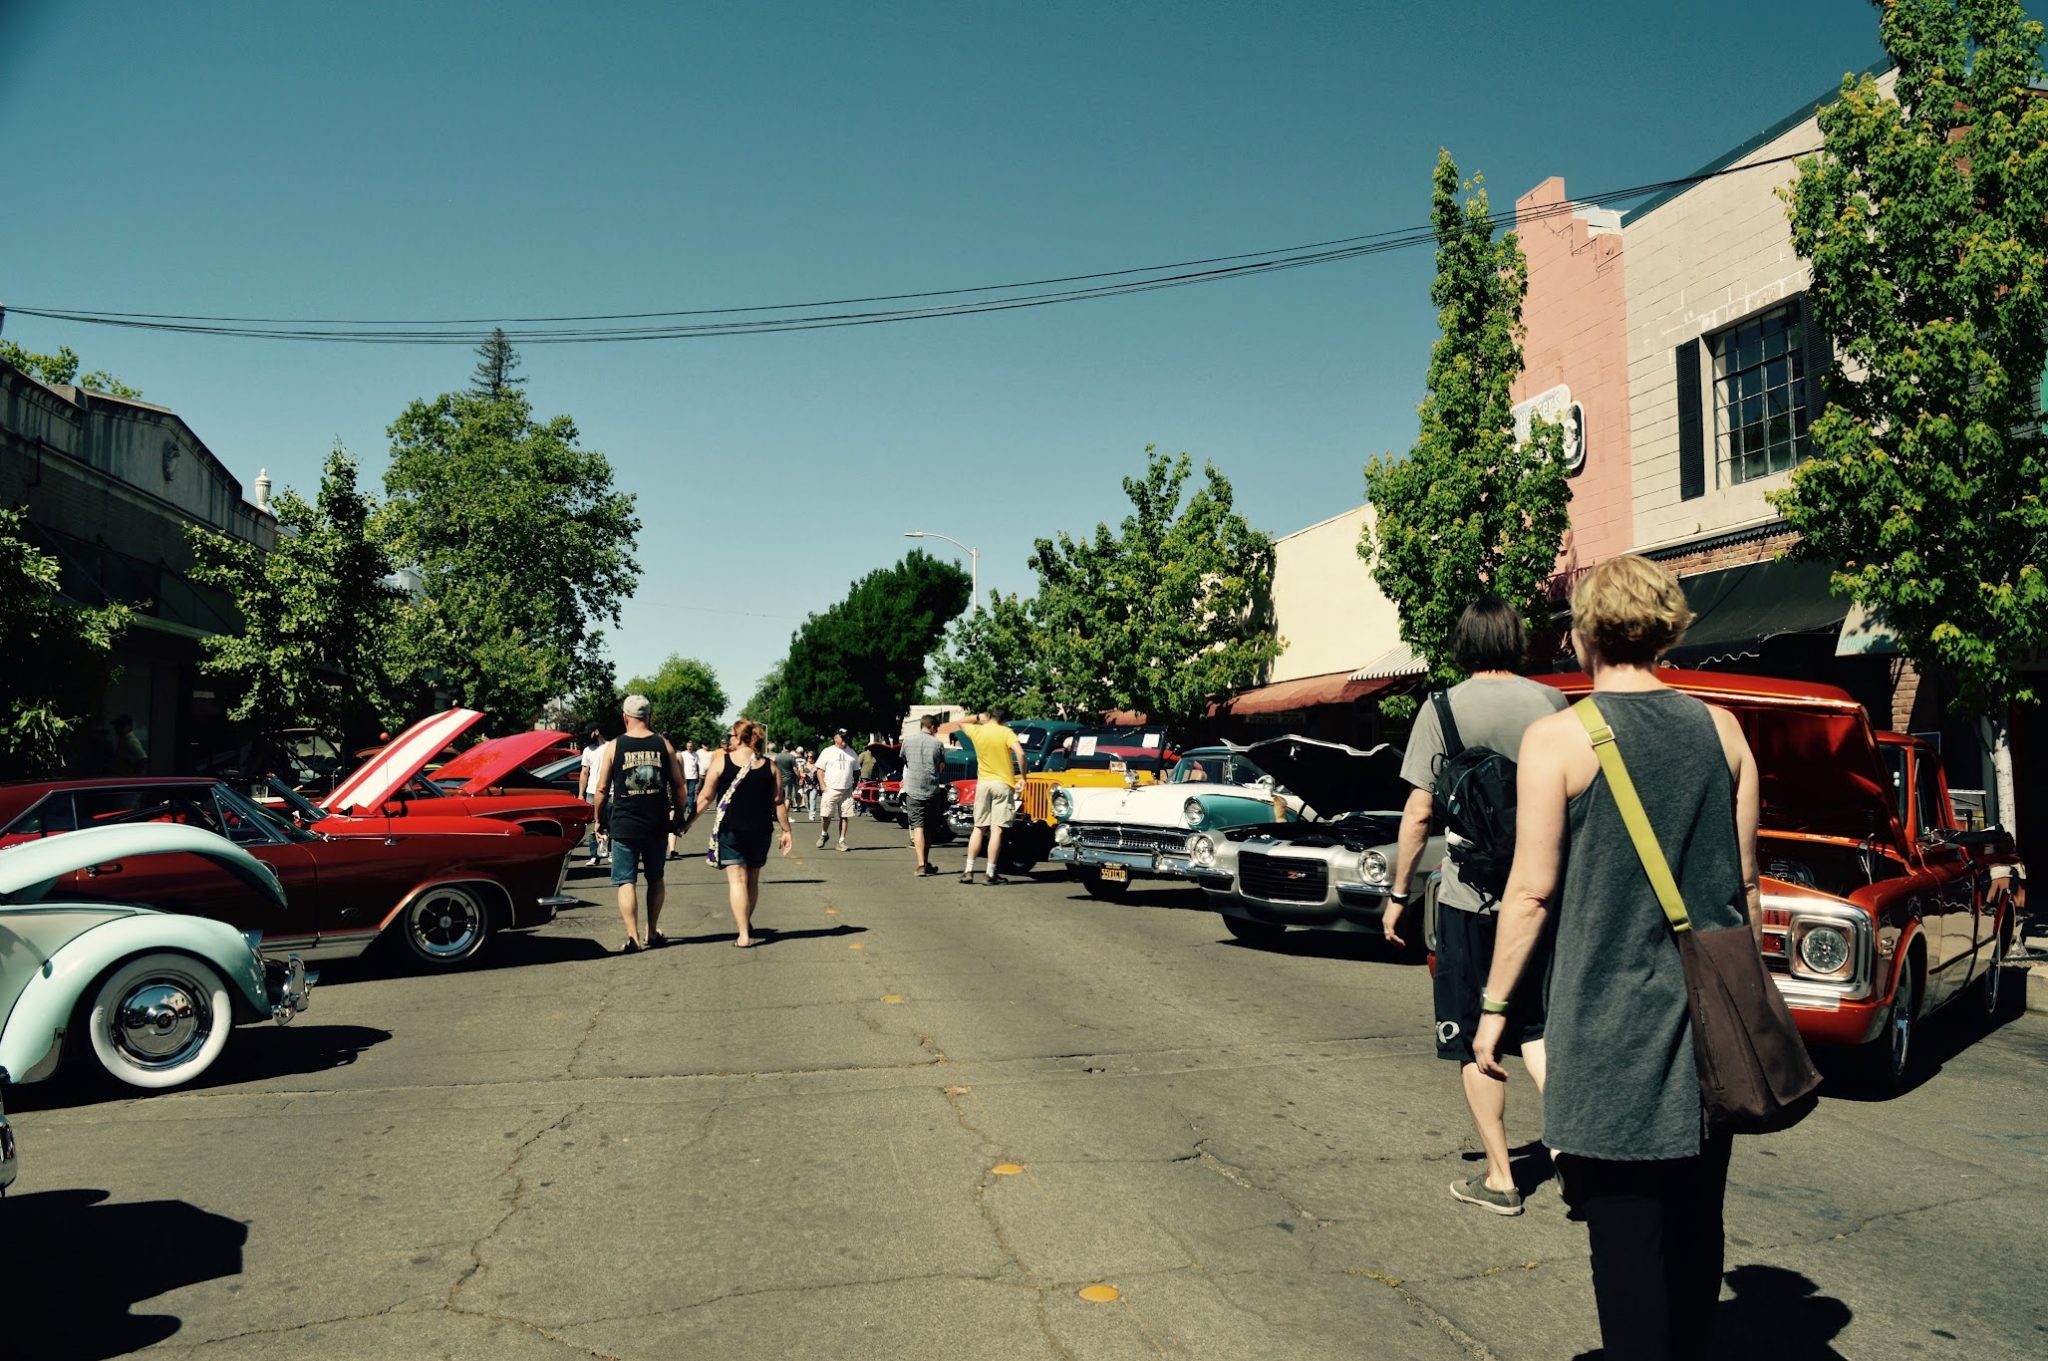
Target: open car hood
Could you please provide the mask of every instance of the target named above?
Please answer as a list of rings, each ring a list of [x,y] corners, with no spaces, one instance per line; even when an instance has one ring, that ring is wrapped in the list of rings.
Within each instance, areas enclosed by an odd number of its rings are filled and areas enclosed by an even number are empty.
[[[354,810],[376,811],[423,768],[435,755],[484,717],[480,711],[454,708],[427,717],[412,725],[358,769],[323,801],[327,810],[344,813]]]
[[[1352,812],[1398,810],[1406,803],[1407,787],[1400,777],[1402,751],[1385,743],[1366,751],[1342,744],[1286,735],[1253,744],[1245,750],[1247,757],[1288,791],[1300,797],[1324,821]]]
[[[1759,768],[1762,828],[1860,839],[1874,835],[1903,850],[1907,846],[1865,709],[1843,690],[1825,684],[1718,673],[1663,669],[1656,674],[1666,685],[1733,712],[1739,721]],[[1592,693],[1591,678],[1575,673],[1535,678],[1559,688],[1575,700]]]
[[[433,776],[437,782],[461,781],[460,794],[475,795],[501,783],[542,753],[563,744],[566,735],[550,730],[532,730],[485,741],[462,753],[438,769]]]
[[[55,835],[0,850],[0,902],[20,904],[40,902],[61,877],[89,867],[115,860],[155,854],[184,853],[202,856],[253,888],[279,907],[286,905],[283,890],[275,874],[246,851],[217,834],[195,827],[169,823],[139,823],[87,829]]]

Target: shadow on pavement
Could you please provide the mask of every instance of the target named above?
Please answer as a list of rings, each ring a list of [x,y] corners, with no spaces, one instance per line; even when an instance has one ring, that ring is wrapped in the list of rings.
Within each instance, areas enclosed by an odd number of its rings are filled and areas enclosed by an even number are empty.
[[[1803,1274],[1788,1269],[1762,1265],[1744,1265],[1726,1273],[1724,1278],[1735,1298],[1721,1301],[1715,1318],[1713,1345],[1705,1355],[1716,1358],[1769,1358],[1773,1361],[1846,1361],[1831,1343],[1853,1318],[1853,1312],[1841,1300],[1818,1294],[1818,1286]],[[1571,1361],[1607,1361],[1604,1348],[1576,1355]]]
[[[56,1361],[93,1361],[127,1354],[174,1336],[183,1325],[175,1315],[129,1313],[131,1306],[179,1288],[243,1272],[242,1251],[249,1231],[242,1223],[177,1200],[107,1204],[106,1190],[75,1189],[13,1195],[6,1202],[6,1238],[20,1250],[9,1254],[7,1290],[10,1317],[4,1331],[10,1343],[23,1343],[19,1356]]]
[[[2000,1003],[1997,1015],[1986,1018],[1980,1007],[1976,983],[1933,1015],[1921,1018],[1913,1038],[1913,1056],[1904,1081],[1890,1093],[1861,1078],[1856,1070],[1860,1056],[1852,1052],[1820,1050],[1813,1056],[1824,1077],[1823,1097],[1858,1102],[1877,1102],[1895,1099],[1919,1088],[1940,1073],[1946,1064],[1976,1043],[2003,1028],[2025,1013],[2024,990],[2029,971],[2023,967],[2008,966],[2000,983]]]
[[[838,937],[866,933],[870,928],[842,923],[831,927],[796,930],[781,930],[757,923],[752,927],[758,942],[757,948],[795,940]],[[729,943],[737,938],[734,930],[687,936],[670,936],[664,948],[725,942]]]
[[[391,1038],[391,1031],[363,1026],[309,1024],[303,1020],[283,1029],[269,1024],[237,1027],[217,1061],[199,1078],[174,1090],[183,1091],[205,1090],[284,1076],[318,1073],[353,1064],[364,1051]],[[19,1110],[54,1110],[143,1097],[146,1091],[120,1083],[105,1074],[88,1054],[66,1064],[50,1082],[9,1086],[7,1104]]]

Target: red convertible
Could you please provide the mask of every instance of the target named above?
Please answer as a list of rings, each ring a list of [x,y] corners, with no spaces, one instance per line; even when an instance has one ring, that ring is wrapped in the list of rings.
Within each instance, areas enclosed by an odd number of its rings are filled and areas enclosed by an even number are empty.
[[[1936,1010],[1972,994],[1987,1016],[1997,1014],[2004,961],[2013,939],[2016,917],[2007,879],[1993,879],[1991,869],[2014,858],[2011,837],[2001,830],[1964,831],[1954,814],[1938,752],[1928,742],[1902,734],[1874,731],[1863,708],[1844,691],[1822,684],[1714,673],[1666,670],[1660,680],[1736,714],[1758,763],[1762,804],[1759,844],[1765,958],[1809,1046],[1855,1050],[1877,1086],[1895,1089],[1909,1080],[1917,1023]],[[1591,691],[1587,677],[1538,676],[1575,697]]]
[[[138,776],[0,785],[0,846],[90,827],[135,822],[173,822],[214,831],[247,850],[276,874],[288,897],[282,918],[275,904],[196,856],[168,853],[143,862],[94,864],[71,875],[64,886],[69,897],[113,900],[208,917],[262,932],[265,952],[313,960],[355,957],[383,936],[402,941],[418,959],[433,965],[455,965],[473,957],[492,933],[539,928],[575,899],[560,896],[568,852],[558,828],[537,833],[500,819],[419,816],[404,804],[328,818],[306,803],[298,819],[262,805],[224,783],[203,777]]]

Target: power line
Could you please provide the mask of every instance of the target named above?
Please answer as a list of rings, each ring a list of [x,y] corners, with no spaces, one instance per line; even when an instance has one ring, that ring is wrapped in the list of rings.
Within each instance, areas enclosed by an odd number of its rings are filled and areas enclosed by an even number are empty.
[[[1035,308],[1137,294],[1335,263],[1434,243],[1435,229],[1427,224],[1292,246],[1128,268],[988,285],[759,305],[642,312],[493,318],[401,319],[239,317],[16,305],[6,309],[18,316],[170,333],[315,343],[473,346],[491,333],[477,328],[506,329],[508,339],[521,345],[617,343],[726,337],[909,322]],[[1532,210],[1524,221],[1565,214],[1585,205],[1619,203],[1690,186],[1727,175],[1784,164],[1818,152],[1817,148],[1654,183],[1607,191]],[[1492,228],[1516,225],[1516,212],[1509,210],[1488,215]]]

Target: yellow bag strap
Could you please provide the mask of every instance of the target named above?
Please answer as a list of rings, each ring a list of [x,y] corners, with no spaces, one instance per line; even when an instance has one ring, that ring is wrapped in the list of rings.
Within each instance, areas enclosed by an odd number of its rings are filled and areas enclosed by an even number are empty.
[[[1615,737],[1592,697],[1588,696],[1572,707],[1587,732],[1609,787],[1609,791],[1625,823],[1646,874],[1674,933],[1690,931],[1690,921],[1678,888],[1615,741]]]

